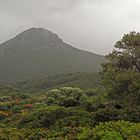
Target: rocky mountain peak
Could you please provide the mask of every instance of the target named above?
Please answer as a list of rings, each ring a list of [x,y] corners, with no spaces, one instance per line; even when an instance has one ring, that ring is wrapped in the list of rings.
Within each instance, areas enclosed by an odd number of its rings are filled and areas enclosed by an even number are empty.
[[[0,55],[6,55],[16,53],[22,52],[27,50],[29,51],[33,49],[49,48],[52,47],[59,47],[63,46],[64,43],[63,43],[62,39],[59,38],[57,34],[52,33],[52,32],[47,30],[43,28],[31,28],[19,34],[15,37],[13,39],[9,40],[6,42],[0,45]]]

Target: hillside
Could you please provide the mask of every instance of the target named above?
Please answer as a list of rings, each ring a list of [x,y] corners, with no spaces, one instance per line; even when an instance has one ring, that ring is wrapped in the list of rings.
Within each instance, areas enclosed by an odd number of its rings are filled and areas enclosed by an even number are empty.
[[[21,33],[12,39],[0,45],[0,81],[1,83],[5,83],[10,82],[8,83],[33,79],[37,79],[55,75],[68,73],[79,72],[95,72],[99,71],[100,67],[100,64],[104,61],[104,57],[102,56],[85,51],[80,50],[69,45],[63,42],[63,40],[58,37],[59,36],[45,29],[39,28],[32,28],[30,29],[25,31]]]
[[[99,75],[100,74],[94,73],[90,73],[92,74],[86,73],[70,73],[66,74],[58,75],[55,76],[42,79],[29,80],[20,82],[13,85],[14,86],[25,92],[34,93],[42,92],[46,92],[46,91],[54,88],[67,87],[78,87],[84,89],[90,89],[94,88],[95,89],[99,92],[100,92],[104,89],[103,88],[101,84],[101,79]]]

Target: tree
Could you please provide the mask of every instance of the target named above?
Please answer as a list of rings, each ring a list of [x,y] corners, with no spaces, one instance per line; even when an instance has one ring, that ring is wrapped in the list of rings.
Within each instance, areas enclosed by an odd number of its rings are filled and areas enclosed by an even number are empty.
[[[82,95],[83,94],[83,90],[79,88],[66,87],[62,87],[61,89],[60,87],[61,93],[62,95],[66,97],[74,97],[74,99],[76,99],[78,101]]]
[[[103,70],[101,74],[102,76],[104,85],[108,94],[108,97],[115,100],[115,101],[124,102],[125,101],[127,105],[128,103],[132,105],[136,104],[136,105],[140,104],[139,100],[140,100],[140,54],[140,33],[132,32],[128,33],[130,34],[125,34],[121,40],[116,43],[114,51],[107,56],[107,63],[103,64]]]
[[[75,99],[73,98],[75,97],[67,97],[69,98],[65,98],[61,99],[59,104],[60,106],[71,107],[77,106],[79,104],[77,100]]]

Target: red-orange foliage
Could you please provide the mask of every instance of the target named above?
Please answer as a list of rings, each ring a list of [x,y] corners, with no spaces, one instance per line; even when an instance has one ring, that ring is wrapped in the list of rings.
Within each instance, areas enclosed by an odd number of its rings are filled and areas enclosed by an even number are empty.
[[[29,108],[29,109],[33,107],[33,104],[27,104],[25,105],[24,106],[24,107]]]

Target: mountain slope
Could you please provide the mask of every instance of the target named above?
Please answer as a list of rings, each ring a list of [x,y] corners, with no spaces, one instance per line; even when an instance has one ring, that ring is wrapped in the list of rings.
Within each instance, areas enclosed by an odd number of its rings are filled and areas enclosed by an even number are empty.
[[[8,82],[15,82],[30,79],[36,79],[45,77],[55,75],[73,72],[96,72],[100,69],[100,64],[104,61],[104,57],[99,55],[77,49],[65,43],[55,34],[49,31],[42,28],[32,28],[30,29],[25,31],[21,33],[14,38],[0,45],[0,79],[1,83]]]

